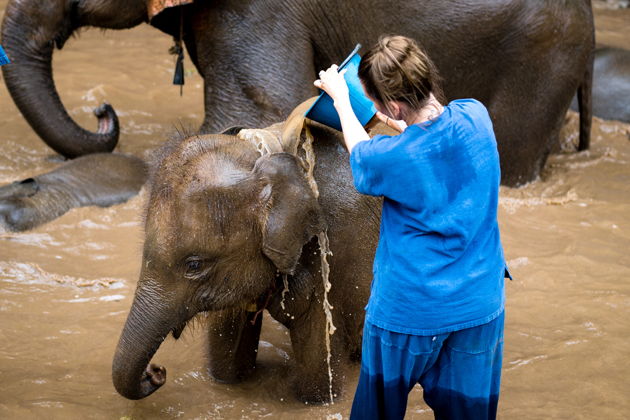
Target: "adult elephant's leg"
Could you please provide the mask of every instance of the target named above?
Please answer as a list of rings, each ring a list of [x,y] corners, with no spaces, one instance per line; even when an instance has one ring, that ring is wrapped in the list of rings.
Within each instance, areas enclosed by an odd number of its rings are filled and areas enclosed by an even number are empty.
[[[587,99],[592,67],[592,53],[594,46],[594,32],[591,7],[584,2],[574,2],[573,7],[555,10],[563,12],[554,18],[567,25],[543,25],[539,27],[529,25],[528,43],[521,40],[518,50],[504,50],[505,59],[496,56],[496,63],[502,63],[502,69],[494,83],[493,94],[488,98],[490,114],[494,121],[501,160],[502,183],[509,186],[517,186],[533,180],[539,175],[549,154],[558,140],[558,134],[564,122],[566,112],[573,96],[581,86],[585,106],[581,116],[581,142],[583,147],[587,144],[591,117],[590,106]],[[547,39],[561,39],[563,42],[549,43]],[[513,59],[517,57],[528,58],[525,62]]]
[[[500,155],[501,177],[501,183],[510,187],[516,187],[535,180],[541,172],[554,144],[558,138],[559,128],[555,128],[556,122],[547,117],[539,120],[526,119],[521,116],[517,121],[512,121],[505,115],[513,115],[519,110],[507,105],[498,105],[495,101],[494,108],[501,108],[502,117],[493,118],[494,129],[498,144],[498,150]],[[526,106],[535,106],[539,108],[544,105],[532,98]],[[497,115],[492,106],[489,109],[491,115]],[[537,121],[533,125],[528,121]]]
[[[262,323],[262,311],[256,317],[256,312],[252,312],[239,308],[235,308],[211,313],[209,317],[208,330],[208,344],[209,372],[214,379],[223,383],[236,383],[250,375],[255,368],[257,352]]]
[[[499,83],[487,106],[494,125],[500,156],[502,184],[509,186],[519,186],[536,179],[540,174],[550,153],[558,141],[558,136],[573,95],[583,81],[587,58],[580,60],[557,52],[553,57],[555,61],[549,73],[553,75],[552,82],[540,78],[535,74],[518,73],[514,72]],[[562,70],[571,69],[572,65],[573,71]]]

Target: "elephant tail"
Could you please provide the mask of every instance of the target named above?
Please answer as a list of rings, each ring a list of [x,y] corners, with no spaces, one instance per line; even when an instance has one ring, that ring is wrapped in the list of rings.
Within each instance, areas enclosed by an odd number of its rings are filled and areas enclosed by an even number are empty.
[[[590,138],[592,122],[592,94],[595,38],[594,27],[591,42],[591,49],[586,64],[586,66],[582,81],[578,87],[577,93],[579,116],[579,138],[578,151],[587,150],[590,146]]]

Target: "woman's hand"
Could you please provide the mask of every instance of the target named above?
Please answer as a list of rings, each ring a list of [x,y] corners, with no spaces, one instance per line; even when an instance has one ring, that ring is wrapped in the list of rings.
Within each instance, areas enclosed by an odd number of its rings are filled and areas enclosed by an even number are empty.
[[[376,116],[380,121],[384,123],[391,128],[401,133],[407,128],[407,123],[403,120],[396,120],[391,118],[384,114],[379,111],[377,111]]]
[[[325,91],[333,100],[336,107],[343,105],[349,104],[349,91],[344,76],[346,69],[344,69],[338,72],[338,67],[335,63],[325,71],[319,71],[319,78],[313,82],[315,86]]]
[[[314,85],[323,90],[333,99],[335,108],[338,113],[346,146],[350,153],[356,144],[361,141],[369,140],[369,136],[357,118],[351,106],[348,87],[344,77],[346,70],[338,71],[338,65],[332,65],[328,70],[319,72],[320,79],[314,81]]]

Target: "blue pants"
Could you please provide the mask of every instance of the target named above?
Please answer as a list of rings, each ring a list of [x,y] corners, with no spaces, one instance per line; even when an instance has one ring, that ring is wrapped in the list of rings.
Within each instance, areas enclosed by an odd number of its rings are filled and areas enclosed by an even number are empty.
[[[495,419],[499,394],[503,341],[504,312],[498,317],[485,325],[432,336],[419,336],[397,333],[382,329],[366,321],[363,335],[361,371],[350,418],[355,420],[376,419],[404,419],[409,393],[416,383],[422,385],[425,402],[432,408],[436,419],[472,420]]]

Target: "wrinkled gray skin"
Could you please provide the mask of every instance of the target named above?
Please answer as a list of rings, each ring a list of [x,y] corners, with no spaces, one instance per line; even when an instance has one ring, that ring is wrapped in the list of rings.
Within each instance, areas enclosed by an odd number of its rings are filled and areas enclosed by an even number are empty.
[[[360,195],[353,187],[347,152],[340,144],[339,132],[321,127],[313,129],[317,162],[315,174],[321,196],[316,199],[296,158],[286,153],[277,153],[261,157],[250,143],[228,135],[208,135],[186,139],[182,143],[169,145],[150,182],[150,195],[147,208],[142,268],[133,303],[116,351],[113,363],[113,383],[119,394],[131,399],[140,399],[154,392],[165,382],[166,369],[150,362],[155,352],[170,332],[177,339],[187,322],[198,313],[208,311],[208,346],[209,372],[218,382],[233,383],[245,378],[254,370],[262,318],[261,312],[252,326],[255,310],[247,311],[247,305],[255,301],[261,310],[269,292],[271,297],[266,308],[273,317],[289,329],[295,359],[294,388],[297,398],[311,402],[329,401],[329,383],[326,361],[325,322],[319,248],[315,234],[327,227],[333,256],[329,257],[332,288],[329,296],[336,332],[332,337],[333,392],[338,395],[342,388],[340,367],[349,359],[358,360],[360,353],[360,333],[372,275],[372,262],[378,237],[381,199]],[[288,274],[289,291],[284,298],[286,309],[281,308],[283,273]]]
[[[370,47],[382,33],[394,32],[421,40],[445,78],[445,94],[449,100],[466,97],[476,97],[488,107],[495,127],[501,158],[502,182],[507,185],[518,185],[532,180],[538,175],[555,143],[573,94],[578,90],[581,106],[580,149],[588,148],[590,128],[590,88],[594,31],[590,0],[559,1],[555,0],[399,0],[384,4],[377,0],[350,1],[324,0],[244,0],[198,1],[192,5],[166,10],[150,23],[173,36],[179,34],[180,11],[183,15],[184,39],[189,55],[205,82],[205,115],[202,132],[216,132],[235,124],[258,128],[284,119],[297,104],[316,93],[312,83],[317,71],[343,59],[358,42]],[[114,149],[118,136],[118,124],[112,108],[106,105],[99,110],[99,129],[97,133],[89,133],[71,120],[60,101],[52,79],[51,58],[55,47],[60,48],[78,28],[91,26],[118,29],[133,27],[147,20],[146,0],[11,0],[7,6],[2,28],[2,43],[14,63],[2,68],[8,88],[18,107],[34,129],[54,150],[68,157]]]
[[[608,120],[616,120],[630,123],[630,51],[624,49],[611,47],[602,47],[595,50],[595,58],[594,65],[592,103],[593,115]],[[577,98],[574,98],[571,108],[577,110]]]
[[[136,157],[118,154],[103,153],[84,156],[68,162],[50,172],[0,187],[0,226],[10,231],[19,231],[28,230],[59,217],[72,208],[86,206],[96,206],[105,207],[124,202],[136,195],[146,181],[147,172],[145,163]]]

